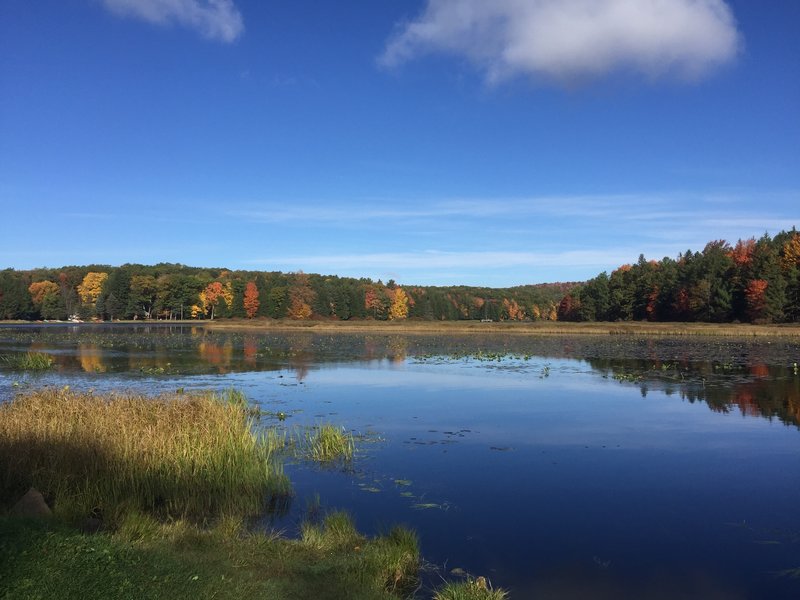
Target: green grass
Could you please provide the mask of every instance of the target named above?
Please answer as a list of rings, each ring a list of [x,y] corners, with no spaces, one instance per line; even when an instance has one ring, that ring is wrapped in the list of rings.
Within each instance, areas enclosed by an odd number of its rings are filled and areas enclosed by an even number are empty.
[[[471,578],[463,582],[452,582],[448,583],[434,593],[434,600],[505,600],[508,596],[507,592],[501,589],[493,589],[483,576],[475,579]]]
[[[130,516],[116,533],[82,534],[56,521],[38,522],[0,518],[0,598],[85,600],[89,598],[122,599],[268,598],[275,600],[312,598],[322,600],[387,600],[404,596],[406,583],[414,581],[418,556],[414,535],[404,529],[370,540],[350,530],[346,539],[339,536],[344,530],[337,531],[335,544],[322,548],[305,540],[292,540],[264,533],[248,533],[237,520],[223,520],[210,530],[184,521],[161,523],[145,515]]]
[[[400,527],[393,528],[388,534],[369,541],[358,533],[349,515],[340,511],[329,513],[320,524],[306,522],[301,527],[301,542],[304,547],[312,549],[330,557],[354,555],[359,560],[340,566],[350,572],[348,576],[359,582],[359,588],[398,593],[405,595],[416,587],[419,563],[418,541],[415,533]]]
[[[268,499],[286,497],[288,484],[275,457],[287,443],[284,436],[271,430],[260,436],[254,434],[247,400],[237,392],[190,395],[180,393],[153,397],[115,394],[99,395],[48,388],[18,396],[14,401],[0,406],[0,566],[0,598],[63,599],[235,598],[384,600],[412,596],[419,583],[419,551],[416,533],[400,527],[372,539],[359,534],[348,514],[333,511],[320,521],[303,524],[299,540],[247,529],[248,516],[264,511]],[[307,436],[321,461],[353,456],[353,436],[333,426],[321,426]],[[40,490],[54,510],[54,517],[39,521],[2,516],[30,485]],[[103,526],[99,533],[85,534],[75,527],[90,515],[101,516]]]
[[[10,369],[26,371],[38,371],[47,370],[53,367],[54,363],[54,359],[49,354],[34,352],[28,352],[24,354],[13,354],[0,356],[0,362],[6,364]]]
[[[129,511],[144,511],[165,518],[213,519],[222,514],[259,514],[270,497],[291,492],[275,452],[284,442],[274,432],[256,436],[245,404],[232,396],[171,394],[154,397],[115,394],[99,396],[62,389],[47,388],[21,396],[0,407],[0,501],[8,504],[33,485],[49,500],[56,514],[77,519],[99,513],[106,523]]]
[[[341,428],[331,424],[326,423],[304,430],[298,437],[298,447],[302,457],[324,464],[333,463],[339,461],[348,462],[352,460],[355,452],[355,441],[353,435]]]

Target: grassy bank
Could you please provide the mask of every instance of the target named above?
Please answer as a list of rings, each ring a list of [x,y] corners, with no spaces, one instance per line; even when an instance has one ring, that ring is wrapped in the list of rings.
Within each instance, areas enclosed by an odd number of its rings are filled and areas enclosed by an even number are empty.
[[[304,321],[261,319],[250,320],[240,319],[194,322],[212,330],[272,331],[299,331],[359,333],[460,334],[509,334],[539,336],[582,335],[678,336],[779,337],[800,337],[800,325],[792,324],[764,325],[740,324],[621,322],[580,323],[539,321],[535,322],[513,322],[509,321],[484,323],[479,321],[412,321],[408,320],[386,321],[361,320],[335,321],[312,320]]]
[[[385,536],[369,539],[359,535],[346,517],[334,515],[316,528],[316,534],[296,540],[260,533],[247,533],[236,520],[223,520],[216,528],[208,529],[182,521],[159,523],[141,515],[129,516],[117,531],[87,535],[57,522],[34,522],[0,518],[0,564],[4,565],[0,579],[0,598],[109,599],[128,599],[267,598],[274,600],[311,598],[337,600],[343,599],[384,600],[406,596],[415,589],[419,551],[413,534],[399,529]]]
[[[338,512],[302,524],[297,540],[247,528],[247,516],[266,511],[268,499],[288,493],[288,483],[274,454],[286,441],[282,436],[254,434],[246,399],[238,393],[157,396],[99,395],[48,388],[20,396],[0,409],[0,597],[33,599],[232,598],[384,600],[412,596],[418,585],[419,552],[416,534],[398,526],[385,535],[369,538],[358,533],[348,515]],[[308,448],[320,447],[319,462],[352,456],[352,436],[332,426],[324,424],[308,434]],[[54,515],[37,520],[12,516],[11,507],[31,485],[42,492]],[[497,596],[467,596],[483,600]],[[86,524],[95,522],[90,534]]]

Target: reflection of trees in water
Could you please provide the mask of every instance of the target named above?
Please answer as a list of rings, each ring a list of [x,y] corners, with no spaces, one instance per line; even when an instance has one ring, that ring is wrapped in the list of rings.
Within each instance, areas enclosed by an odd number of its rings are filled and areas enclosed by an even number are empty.
[[[762,362],[755,362],[749,365],[735,365],[730,363],[700,362],[687,360],[667,361],[599,359],[590,359],[589,363],[595,370],[624,382],[637,383],[644,397],[652,388],[662,391],[667,395],[679,394],[682,399],[691,402],[704,402],[715,412],[728,413],[735,409],[745,416],[777,419],[786,424],[800,427],[800,379],[791,367],[768,365]]]
[[[389,357],[393,362],[400,363],[406,359],[408,351],[409,340],[404,337],[392,337],[388,343],[388,348],[390,353]]]
[[[258,342],[256,336],[245,336],[243,343],[243,358],[245,363],[249,365],[255,365],[258,352]]]
[[[231,340],[226,340],[224,343],[220,344],[210,340],[206,340],[199,343],[197,348],[199,356],[204,362],[217,368],[220,374],[229,372],[233,354],[233,344]]]
[[[93,344],[79,343],[77,349],[77,354],[82,370],[89,373],[99,373],[107,371],[107,367],[103,361],[102,350]]]

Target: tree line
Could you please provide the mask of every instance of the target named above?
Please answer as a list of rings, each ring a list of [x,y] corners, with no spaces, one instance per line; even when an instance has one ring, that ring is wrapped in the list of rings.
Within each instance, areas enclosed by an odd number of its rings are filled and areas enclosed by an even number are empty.
[[[739,240],[734,246],[723,240],[709,242],[701,252],[686,251],[674,259],[664,257],[661,261],[647,260],[642,255],[636,264],[621,266],[609,275],[604,272],[567,293],[559,303],[558,319],[572,321],[613,321],[626,320],[775,323],[800,321],[800,234],[794,228],[771,237],[767,233],[759,239]]]
[[[90,320],[259,318],[395,320],[399,319],[442,320],[478,319],[505,320],[556,320],[559,301],[575,284],[564,283],[520,286],[512,288],[401,286],[391,280],[387,282],[303,273],[236,271],[190,267],[178,264],[162,263],[154,266],[131,264],[114,267],[106,265],[69,266],[56,269],[0,270],[0,319],[41,320],[60,320],[71,318]]]

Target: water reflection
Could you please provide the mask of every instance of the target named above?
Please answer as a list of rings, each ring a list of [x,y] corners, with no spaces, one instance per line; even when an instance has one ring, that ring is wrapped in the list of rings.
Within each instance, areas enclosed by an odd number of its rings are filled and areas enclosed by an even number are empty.
[[[419,532],[425,559],[435,564],[487,575],[497,584],[512,589],[512,598],[585,597],[797,598],[795,580],[779,574],[798,568],[800,477],[797,430],[800,419],[800,378],[792,365],[800,360],[799,342],[686,338],[443,336],[218,333],[198,327],[87,327],[69,328],[0,328],[0,355],[36,351],[51,354],[59,369],[43,376],[21,375],[0,364],[0,399],[11,397],[12,382],[93,387],[99,390],[129,388],[149,392],[235,386],[264,410],[263,424],[290,428],[330,421],[367,436],[352,472],[337,472],[290,461],[285,466],[296,491],[295,500],[276,498],[264,509],[267,523],[293,533],[304,516],[306,500],[318,494],[326,506],[351,511],[363,532],[374,533],[393,523],[405,523]]]
[[[796,366],[800,359],[800,343],[791,339],[775,339],[764,342],[717,338],[625,338],[609,336],[536,338],[504,335],[461,336],[377,334],[247,333],[214,332],[198,326],[153,325],[113,326],[0,327],[0,355],[42,351],[51,355],[59,372],[68,372],[162,375],[225,374],[259,371],[293,370],[297,381],[303,381],[312,369],[327,363],[380,362],[399,364],[409,361],[466,363],[472,367],[511,370],[523,376],[549,376],[549,361],[568,359],[577,370],[580,364],[589,365],[596,374],[617,380],[623,385],[638,385],[642,397],[655,390],[691,403],[704,402],[715,412],[739,411],[743,416],[776,419],[788,425],[800,426],[800,378]]]

